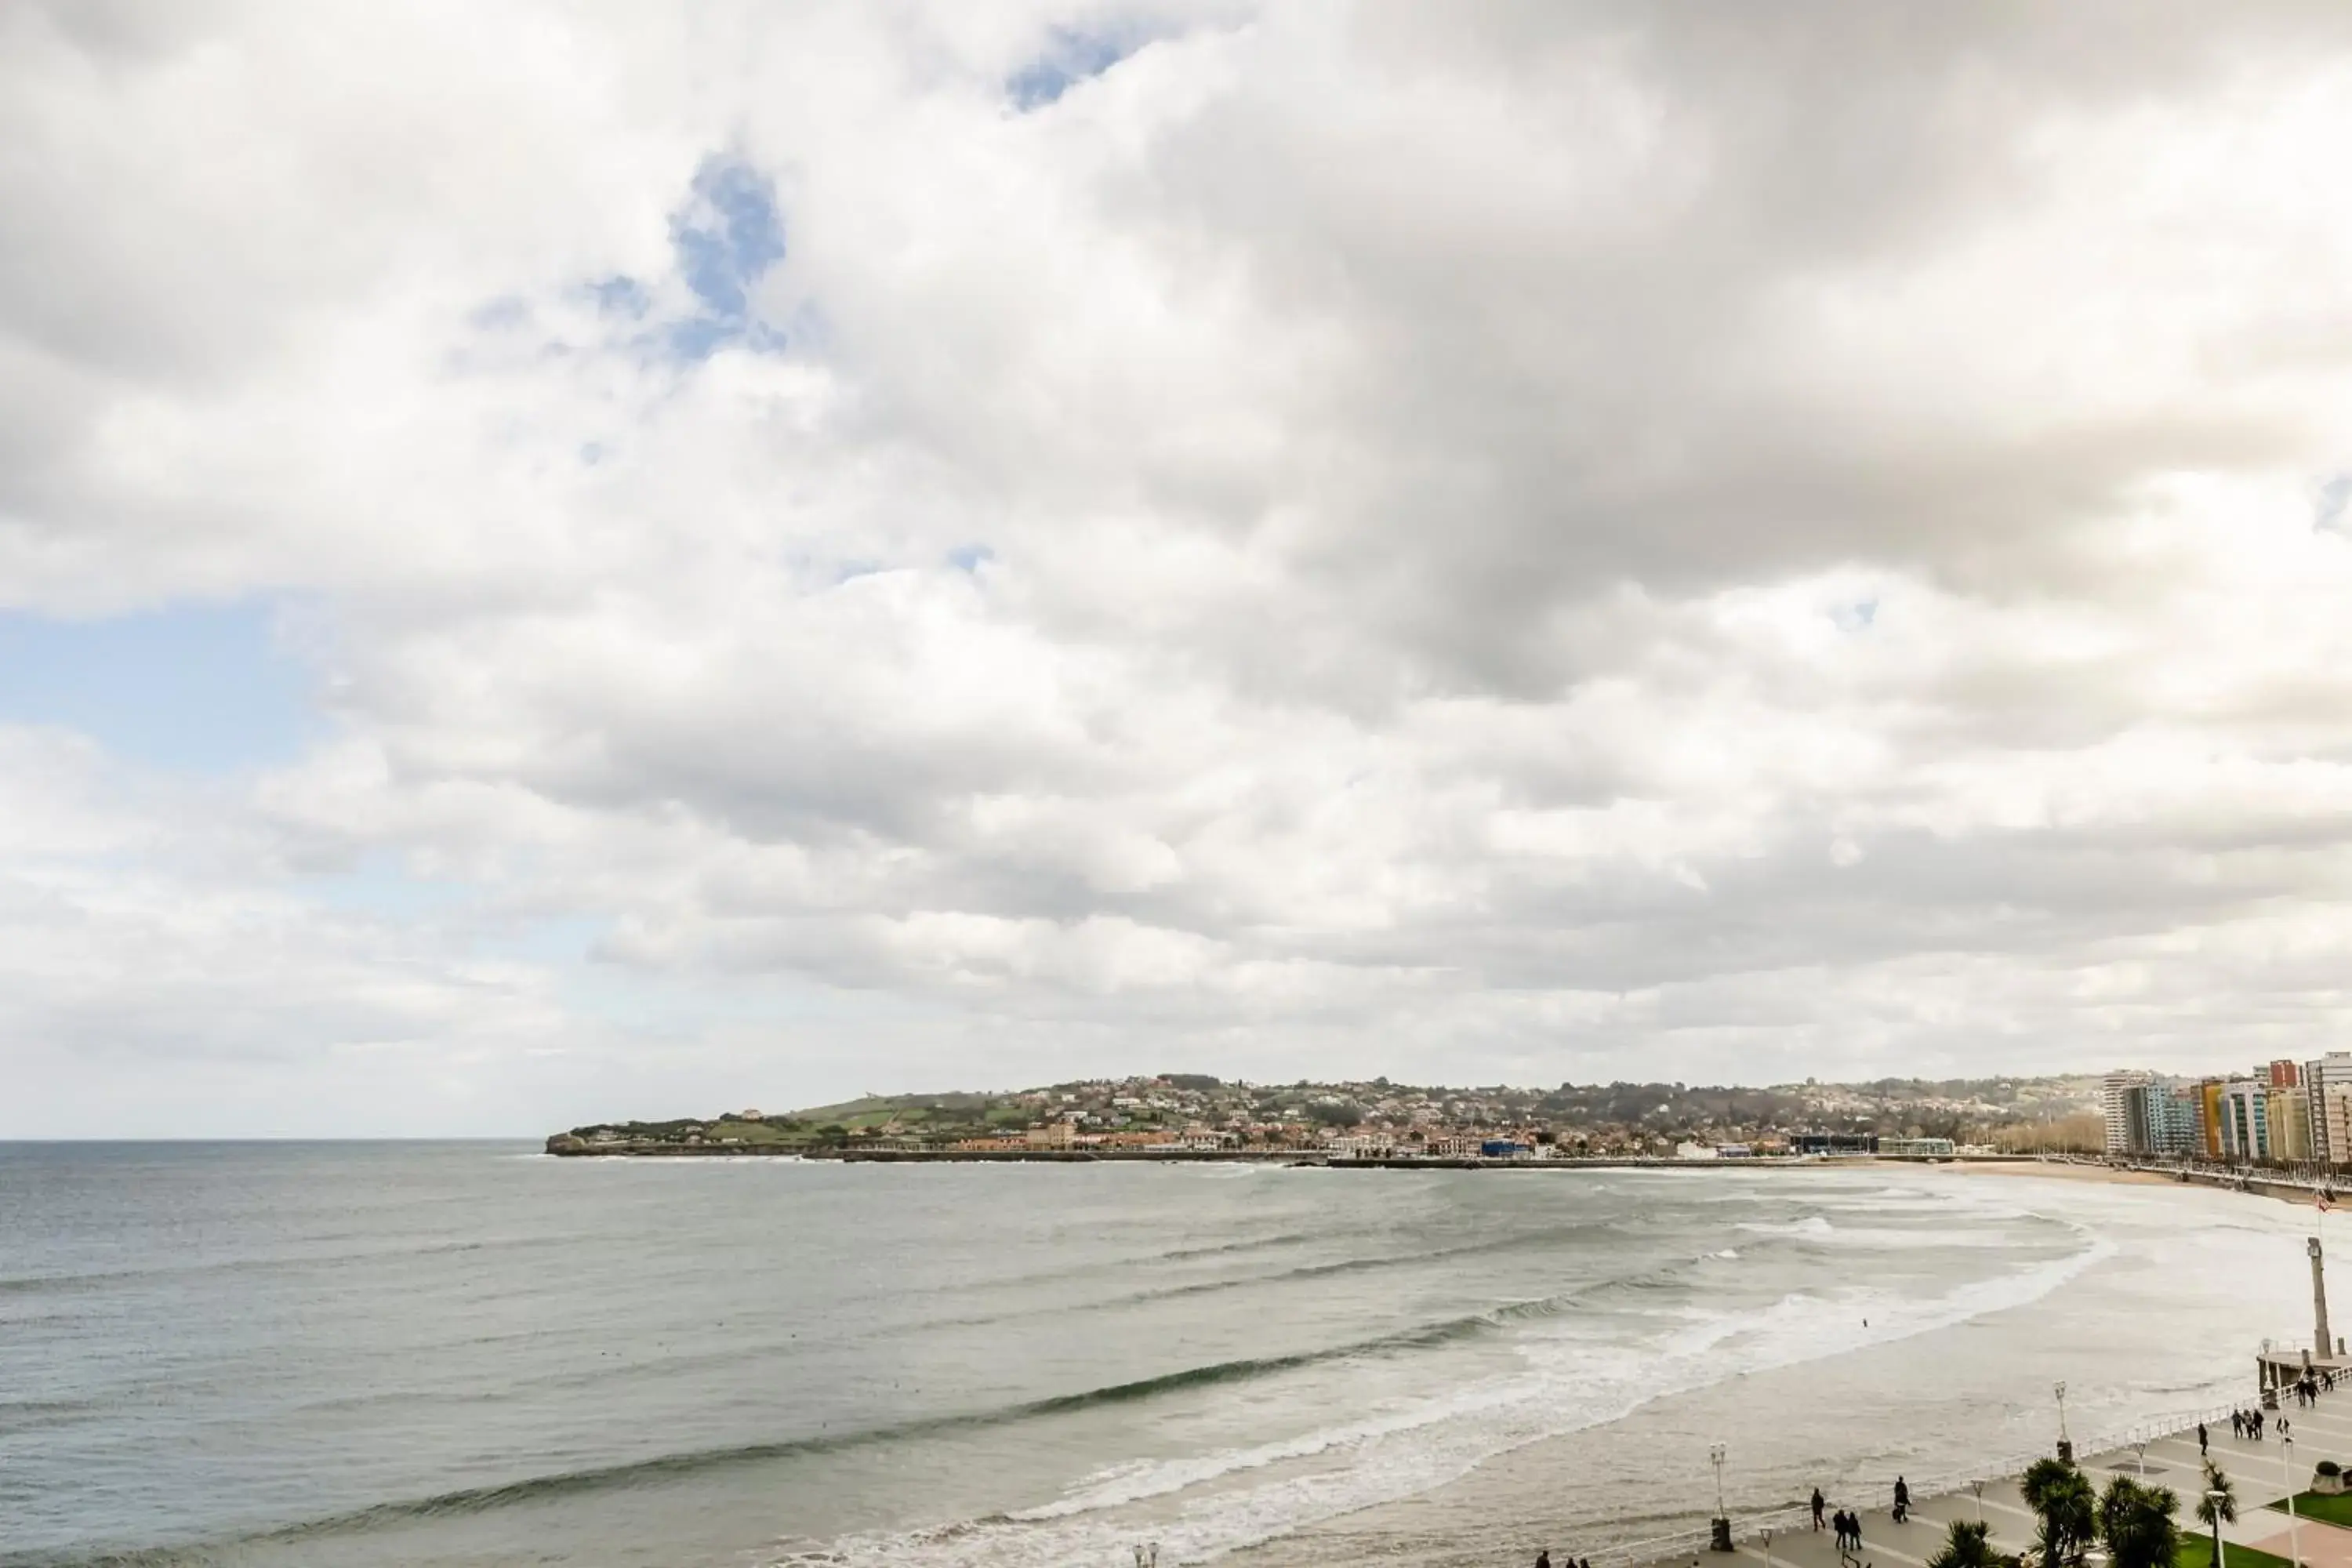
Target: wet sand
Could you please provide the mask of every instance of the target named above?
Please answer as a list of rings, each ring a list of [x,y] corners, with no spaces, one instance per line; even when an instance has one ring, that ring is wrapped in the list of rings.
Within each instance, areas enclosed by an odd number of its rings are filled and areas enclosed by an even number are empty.
[[[1962,1173],[1967,1174],[2050,1179],[2121,1184],[2180,1185],[2174,1177],[2153,1172],[2117,1169],[2104,1165],[2037,1161],[2033,1162],[1961,1162],[1932,1167],[1937,1173]]]

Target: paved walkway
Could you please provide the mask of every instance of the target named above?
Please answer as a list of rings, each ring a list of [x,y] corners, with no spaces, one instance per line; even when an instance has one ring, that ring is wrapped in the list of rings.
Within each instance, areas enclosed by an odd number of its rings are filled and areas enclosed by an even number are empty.
[[[2352,1388],[2326,1396],[2310,1411],[2290,1405],[2272,1414],[2262,1442],[2233,1438],[2226,1418],[2208,1429],[2211,1455],[2234,1483],[2240,1518],[2222,1531],[2225,1544],[2248,1545],[2294,1561],[2299,1535],[2300,1561],[2315,1568],[2352,1568],[2352,1531],[2306,1520],[2292,1526],[2286,1514],[2267,1506],[2308,1488],[2315,1463],[2331,1457],[2352,1467]],[[1863,1544],[1857,1562],[1868,1568],[1924,1568],[1954,1520],[1983,1521],[1997,1551],[2029,1554],[2038,1523],[2021,1496],[2016,1477],[1983,1483],[1980,1497],[1972,1491],[1916,1499],[1908,1523],[1896,1524],[1885,1506],[1861,1510]],[[2119,1472],[2176,1491],[2185,1530],[2209,1534],[2195,1516],[2202,1473],[2193,1428],[2148,1443],[2143,1452],[2129,1448],[2077,1456],[2095,1486]],[[1738,1556],[1772,1568],[1842,1568],[1831,1531],[1801,1528],[1740,1541]],[[1681,1568],[1686,1558],[1705,1568],[1711,1555],[1701,1551],[1662,1560],[1654,1568]],[[2289,1450],[2277,1438],[2279,1415],[2288,1418],[2295,1440]],[[1854,1500],[1831,1498],[1828,1511],[1858,1507]]]

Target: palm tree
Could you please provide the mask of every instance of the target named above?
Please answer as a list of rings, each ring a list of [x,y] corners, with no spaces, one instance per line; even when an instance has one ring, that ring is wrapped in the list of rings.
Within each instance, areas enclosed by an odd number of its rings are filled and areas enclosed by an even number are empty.
[[[2217,1463],[2209,1458],[2204,1462],[2203,1493],[2196,1510],[2196,1516],[2211,1529],[2214,1540],[2213,1559],[2217,1564],[2223,1561],[2221,1531],[2222,1522],[2235,1522],[2238,1515],[2234,1489],[2229,1478]]]
[[[2117,1475],[2099,1499],[2096,1509],[2097,1530],[2109,1550],[2115,1568],[2170,1568],[2177,1550],[2179,1531],[2173,1516],[2179,1501],[2168,1489],[2146,1485]]]
[[[1948,1525],[1947,1540],[1927,1561],[1927,1568],[1996,1568],[2000,1558],[1989,1543],[1989,1527],[1980,1522],[1955,1520]]]
[[[2043,1568],[2060,1568],[2063,1563],[2078,1559],[2095,1535],[2096,1495],[2090,1482],[2073,1465],[2047,1457],[2030,1466],[2020,1482],[2023,1500],[2041,1521],[2036,1544],[2042,1553]]]

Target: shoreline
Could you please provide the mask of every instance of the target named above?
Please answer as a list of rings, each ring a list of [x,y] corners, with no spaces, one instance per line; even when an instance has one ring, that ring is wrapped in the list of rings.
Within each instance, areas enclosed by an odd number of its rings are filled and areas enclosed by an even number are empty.
[[[2038,1176],[2047,1179],[2127,1185],[2178,1185],[2184,1184],[2175,1176],[2154,1171],[2108,1166],[2103,1163],[2079,1163],[2027,1157],[2021,1162],[1977,1163],[1970,1165],[1970,1173]]]
[[[1978,1164],[1974,1173],[2039,1175],[2052,1179],[2107,1184],[2197,1186],[2240,1193],[2300,1207],[2315,1206],[2320,1187],[2284,1174],[2245,1173],[2216,1169],[2118,1166],[2088,1160],[2031,1160],[2026,1164]]]
[[[1709,1171],[1859,1168],[1872,1165],[1911,1167],[1948,1164],[2042,1166],[2051,1163],[2026,1153],[1795,1155],[1707,1160],[1654,1156],[1587,1156],[1539,1159],[1388,1157],[1335,1158],[1318,1150],[1032,1149],[1012,1150],[813,1150],[768,1144],[630,1144],[558,1146],[559,1139],[550,1139],[543,1153],[558,1159],[681,1159],[711,1158],[779,1159],[836,1163],[1250,1163],[1350,1170],[1433,1169],[1498,1171],[1550,1171],[1589,1169],[1642,1169]]]

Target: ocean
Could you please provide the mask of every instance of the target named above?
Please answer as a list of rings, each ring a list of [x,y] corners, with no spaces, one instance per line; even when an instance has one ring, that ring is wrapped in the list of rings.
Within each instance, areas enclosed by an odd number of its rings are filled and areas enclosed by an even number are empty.
[[[1702,1521],[1716,1507],[1709,1447],[1723,1444],[1726,1506],[1749,1513],[1823,1489],[1875,1507],[1898,1472],[1918,1490],[2047,1445],[2063,1416],[2079,1442],[2251,1394],[2256,1342],[2308,1332],[2307,1211],[2224,1192],[1921,1170],[1336,1171],[1223,1164],[856,1165],[749,1159],[550,1160],[520,1144],[0,1144],[0,1564],[546,1564],[625,1568],[1125,1565],[1153,1542],[1163,1563],[1467,1565],[1594,1552]]]

